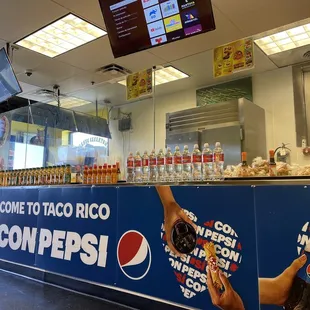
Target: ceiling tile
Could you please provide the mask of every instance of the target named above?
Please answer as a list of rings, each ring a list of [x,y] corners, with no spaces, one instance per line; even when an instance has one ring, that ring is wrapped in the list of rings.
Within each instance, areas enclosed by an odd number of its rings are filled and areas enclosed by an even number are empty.
[[[19,46],[17,50],[14,49],[11,59],[16,74],[20,74],[25,72],[26,69],[34,69],[40,65],[41,64],[48,60],[48,57],[29,50],[20,47]]]
[[[99,68],[105,65],[110,64],[115,62],[111,49],[109,41],[108,36],[105,36],[71,51],[56,58],[61,61],[75,66],[82,69],[90,71],[94,71]]]
[[[168,61],[164,59],[155,55],[148,50],[149,51],[143,51],[133,54],[122,57],[115,60],[116,64],[118,64],[132,71],[133,72],[139,71],[147,68],[151,68],[154,66],[164,64]]]
[[[40,87],[44,88],[50,85],[58,84],[62,81],[71,77],[75,75],[87,74],[87,72],[64,63],[50,59],[45,59],[41,64],[33,69],[33,74],[29,77],[24,73],[27,68],[25,68],[22,72],[17,74],[18,79],[23,82]]]
[[[105,26],[102,14],[98,0],[87,0],[87,4],[85,1],[69,0],[52,0],[55,2],[64,7],[73,13],[74,13],[87,20],[95,24],[100,27],[105,29]]]
[[[304,19],[309,17],[310,7],[310,0],[258,0],[240,0],[236,1],[218,0],[213,0],[213,4],[231,21],[247,36],[253,35],[275,28],[297,21]]]
[[[1,0],[0,34],[0,38],[8,42],[14,42],[22,38],[68,13],[69,11],[61,7],[57,4],[48,0],[29,0],[25,1],[15,0]]]
[[[76,75],[64,80],[59,82],[58,84],[60,87],[61,93],[66,94],[71,94],[79,91],[86,90],[90,89],[91,88],[97,87],[98,84],[105,83],[107,78],[103,75],[101,75],[94,73],[83,72],[82,74]],[[92,85],[92,83],[93,82],[96,84]]]

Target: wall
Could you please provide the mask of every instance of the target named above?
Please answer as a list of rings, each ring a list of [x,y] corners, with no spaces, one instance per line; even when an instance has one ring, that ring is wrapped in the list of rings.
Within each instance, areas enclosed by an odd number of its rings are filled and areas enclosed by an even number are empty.
[[[153,148],[154,127],[153,110],[153,103],[152,99],[149,99],[131,104],[121,109],[125,113],[132,113],[132,129],[130,132],[120,133],[118,130],[118,121],[110,121],[110,127],[112,138],[110,141],[110,147],[111,161],[118,160],[124,166],[123,155],[124,153],[126,157],[130,151],[135,152],[138,150],[143,153],[147,149],[149,153]],[[155,124],[155,147],[157,152],[159,148],[165,148],[165,139],[166,133],[165,129],[166,119],[166,113],[167,113],[194,107],[196,106],[196,94],[195,89],[193,89],[157,98],[155,104],[156,121]]]
[[[304,157],[300,149],[296,147],[293,88],[292,79],[292,68],[288,67],[266,72],[253,76],[253,94],[254,102],[264,108],[266,113],[267,149],[273,149],[281,145],[281,143],[290,143],[289,147],[292,149],[292,162],[303,164],[310,163],[310,159]],[[122,109],[123,112],[132,113],[133,127],[133,131],[122,134],[118,130],[118,125],[117,121],[111,121],[111,125],[112,139],[110,145],[110,154],[119,158],[123,158],[122,154],[127,155],[131,151],[139,150],[142,152],[146,150],[150,151],[153,147],[153,111],[152,100],[148,99],[137,103],[131,104]],[[190,89],[181,92],[156,98],[156,123],[155,128],[156,146],[156,150],[165,147],[165,133],[166,113],[191,108],[196,106],[196,96],[195,89]]]
[[[291,153],[292,157],[291,162],[303,165],[310,164],[310,158],[303,155],[301,148],[296,148],[296,132],[295,127],[294,104],[293,86],[292,67],[287,67],[255,75],[253,78],[253,92],[254,102],[264,108],[266,113],[267,149],[272,149],[281,145],[281,143],[289,143],[289,147],[292,151]]]

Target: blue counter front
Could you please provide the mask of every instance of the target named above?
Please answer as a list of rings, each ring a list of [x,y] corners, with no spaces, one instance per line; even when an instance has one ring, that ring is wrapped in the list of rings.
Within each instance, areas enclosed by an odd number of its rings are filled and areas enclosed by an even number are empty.
[[[215,309],[211,301],[206,282],[206,266],[203,245],[206,241],[213,241],[216,246],[219,266],[229,280],[233,288],[240,296],[247,310],[264,309],[281,309],[281,306],[259,305],[258,277],[271,278],[283,272],[302,251],[310,235],[309,231],[310,211],[310,189],[303,185],[249,186],[222,186],[171,186],[175,200],[185,211],[198,227],[198,239],[197,246],[193,253],[183,258],[176,257],[170,250],[166,243],[163,227],[163,208],[155,188],[146,186],[105,187],[5,188],[0,189],[0,260],[10,262],[118,290],[125,290],[131,294],[186,308]]]

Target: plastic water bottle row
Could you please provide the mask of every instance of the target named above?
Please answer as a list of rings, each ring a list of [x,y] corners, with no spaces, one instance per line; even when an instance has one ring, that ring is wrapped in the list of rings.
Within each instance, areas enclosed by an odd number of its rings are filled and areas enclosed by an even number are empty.
[[[180,146],[176,146],[174,152],[168,147],[165,154],[162,148],[157,154],[154,149],[149,155],[146,150],[142,156],[138,150],[135,156],[131,152],[127,159],[127,182],[132,183],[163,182],[186,182],[197,181],[220,180],[223,178],[224,162],[224,153],[220,143],[216,142],[214,150],[211,150],[208,143],[205,143],[202,152],[196,143],[192,152],[191,153],[187,145],[185,145],[181,153]]]

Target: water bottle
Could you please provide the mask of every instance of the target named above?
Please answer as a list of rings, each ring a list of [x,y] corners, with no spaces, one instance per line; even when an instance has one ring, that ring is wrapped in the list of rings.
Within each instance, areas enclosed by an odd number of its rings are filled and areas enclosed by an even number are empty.
[[[166,181],[165,168],[165,157],[164,153],[162,149],[160,149],[158,154],[157,157],[157,162],[158,180],[160,182],[164,182]]]
[[[134,158],[133,153],[129,153],[129,156],[127,158],[127,174],[126,179],[128,183],[130,183],[134,182]],[[85,185],[87,182],[86,180],[86,182]],[[87,167],[86,165],[85,167]],[[86,174],[87,176],[87,173]]]
[[[173,156],[174,168],[175,173],[174,180],[177,182],[182,182],[183,180],[183,176],[182,172],[183,172],[182,158],[182,154],[181,154],[179,146],[176,146],[175,149],[174,158]]]
[[[183,165],[183,181],[187,182],[191,181],[192,177],[192,160],[191,155],[189,151],[189,149],[187,145],[185,145],[184,148],[182,157]]]
[[[224,153],[222,148],[220,142],[216,142],[215,147],[213,153],[213,178],[216,180],[220,180],[223,178],[224,168]]]
[[[150,179],[149,177],[150,182],[157,182],[157,157],[154,149],[153,149],[149,157],[150,167]]]
[[[192,169],[193,169],[192,173],[192,177],[193,181],[201,181],[202,179],[202,154],[197,143],[196,145],[195,143],[194,148],[192,155]]]
[[[149,152],[145,151],[142,157],[142,181],[146,183],[149,181],[149,174],[150,170],[149,163],[149,158],[148,153]]]
[[[134,181],[138,183],[141,183],[143,179],[142,176],[142,159],[138,150],[134,159],[134,175],[135,173]]]
[[[204,181],[210,180],[212,178],[213,172],[213,153],[211,149],[210,148],[208,143],[205,143],[202,155],[202,162],[203,168],[202,177]]]
[[[173,155],[171,151],[171,148],[168,147],[167,150],[165,157],[166,159],[166,178],[167,182],[174,182],[174,168],[173,159]]]

